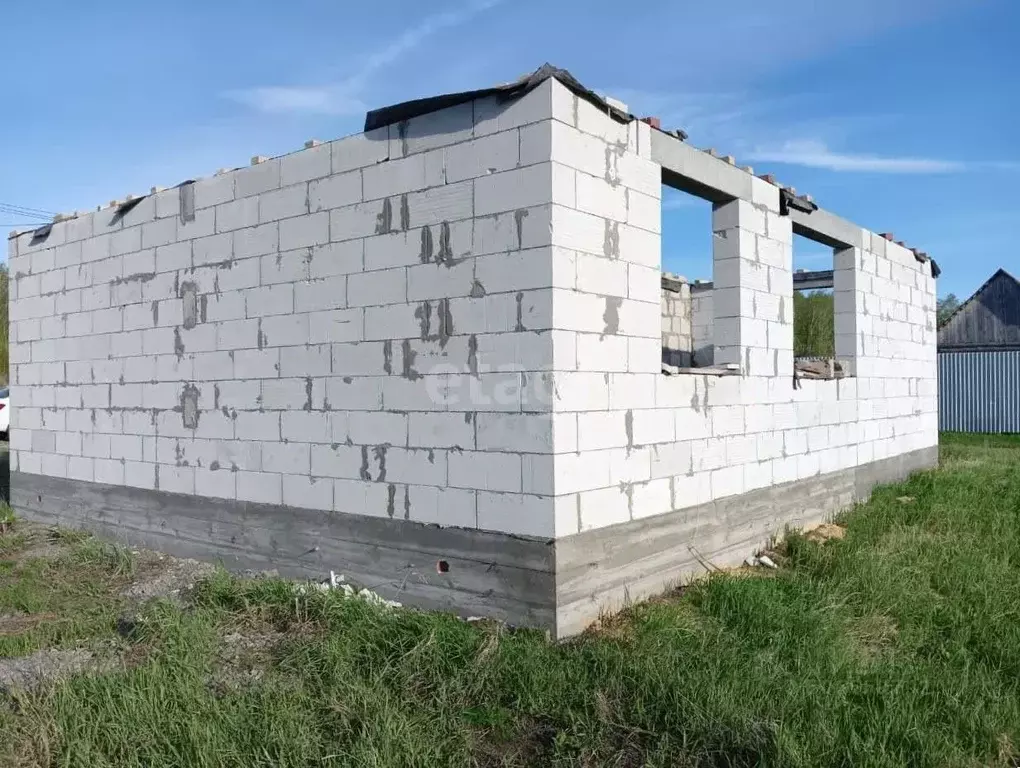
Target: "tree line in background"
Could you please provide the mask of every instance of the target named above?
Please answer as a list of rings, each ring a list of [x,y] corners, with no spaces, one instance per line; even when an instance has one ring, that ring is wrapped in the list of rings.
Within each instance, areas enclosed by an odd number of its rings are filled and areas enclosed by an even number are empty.
[[[834,300],[832,292],[820,291],[803,292],[794,290],[793,302],[794,322],[794,356],[799,357],[818,357],[829,358],[835,356],[834,345]]]

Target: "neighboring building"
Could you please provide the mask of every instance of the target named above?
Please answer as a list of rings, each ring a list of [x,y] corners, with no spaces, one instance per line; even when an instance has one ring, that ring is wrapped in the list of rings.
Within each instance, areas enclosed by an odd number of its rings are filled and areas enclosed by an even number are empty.
[[[368,113],[366,132],[194,181],[11,237],[12,505],[25,518],[92,528],[126,541],[245,568],[276,568],[285,575],[341,573],[397,601],[548,628],[557,638],[578,632],[603,613],[704,572],[703,562],[733,566],[786,527],[820,520],[869,495],[872,487],[937,463],[935,264],[923,254],[817,208],[810,200],[653,126],[549,66],[511,85],[411,102]],[[832,247],[836,354],[842,376],[799,378],[794,372],[792,233]],[[713,289],[708,303],[680,279],[662,280],[660,231],[663,184],[713,202]],[[697,368],[699,352],[711,346],[711,367]]]
[[[1000,268],[966,301],[953,314],[938,330],[940,394],[940,430],[947,431],[1002,433],[1020,433],[1020,281]]]
[[[1005,270],[1000,268],[968,299],[960,305],[950,317],[938,330],[938,348],[940,352],[990,350],[1020,350],[1020,282]]]

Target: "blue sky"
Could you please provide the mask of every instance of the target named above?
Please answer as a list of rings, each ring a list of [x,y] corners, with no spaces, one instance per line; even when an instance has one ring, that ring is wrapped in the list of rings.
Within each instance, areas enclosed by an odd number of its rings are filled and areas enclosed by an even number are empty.
[[[1013,139],[1020,124],[1020,4],[1012,0],[877,0],[784,2],[749,0],[552,3],[535,0],[442,0],[432,3],[391,0],[383,5],[321,0],[179,1],[171,6],[114,0],[95,5],[64,0],[47,4],[11,3],[0,12],[4,35],[0,137],[0,202],[50,211],[71,211],[245,163],[254,154],[275,155],[298,148],[309,138],[329,139],[360,130],[365,110],[402,100],[512,80],[548,61],[570,70],[588,86],[623,99],[635,113],[660,115],[665,127],[683,127],[697,147],[713,147],[812,196],[823,206],[876,231],[886,231],[932,254],[944,268],[939,294],[970,295],[999,265],[1019,274],[1020,150]],[[708,204],[676,194],[667,196],[664,217],[664,268],[694,277],[710,277]],[[795,246],[795,267],[825,268],[827,251],[799,239]],[[0,229],[32,221],[0,212]]]

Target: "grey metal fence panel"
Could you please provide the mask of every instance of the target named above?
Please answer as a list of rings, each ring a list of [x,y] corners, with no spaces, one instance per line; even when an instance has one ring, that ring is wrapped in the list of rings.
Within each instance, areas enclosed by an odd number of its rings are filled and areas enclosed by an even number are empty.
[[[996,351],[939,352],[938,357],[939,397],[939,428],[943,431],[994,433],[1020,433],[1020,350],[1000,350]]]

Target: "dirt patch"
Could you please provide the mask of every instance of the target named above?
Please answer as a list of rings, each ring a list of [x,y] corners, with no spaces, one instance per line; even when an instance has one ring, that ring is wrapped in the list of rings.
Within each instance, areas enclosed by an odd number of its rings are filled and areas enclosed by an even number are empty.
[[[115,659],[111,654],[85,649],[64,650],[56,649],[45,649],[27,656],[4,659],[0,659],[0,691],[13,690],[27,690],[45,683],[53,683],[83,672],[101,673],[110,669],[115,665]]]
[[[548,718],[524,715],[513,719],[508,712],[476,710],[470,714],[483,722],[476,726],[475,739],[471,752],[476,764],[484,768],[509,765],[532,765],[551,764],[559,728]],[[491,724],[484,722],[495,720]]]
[[[807,540],[819,543],[823,543],[830,540],[840,540],[846,537],[846,529],[834,523],[823,523],[810,529],[805,529],[804,536]]]
[[[177,559],[160,553],[139,553],[139,563],[136,576],[131,585],[120,592],[121,596],[131,599],[142,601],[154,598],[176,598],[194,587],[197,582],[212,575],[216,570],[216,565],[189,559]]]
[[[42,541],[36,541],[26,548],[17,553],[12,559],[18,562],[22,562],[34,559],[56,559],[66,554],[68,550],[64,544],[55,540],[44,540]]]
[[[259,682],[271,664],[275,650],[287,635],[283,632],[268,629],[263,631],[232,632],[224,636],[217,655],[214,672],[210,681],[210,687],[220,695]]]
[[[42,623],[59,618],[56,613],[44,613],[31,615],[17,612],[16,613],[0,614],[0,637],[7,635],[17,635],[32,629]]]
[[[15,562],[23,562],[34,559],[55,559],[67,553],[69,544],[74,543],[60,537],[51,529],[44,526],[19,521],[7,529],[5,536],[20,536],[20,543],[10,551],[5,553],[4,559]]]

